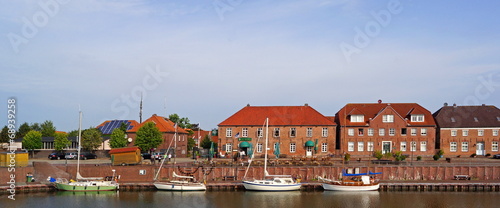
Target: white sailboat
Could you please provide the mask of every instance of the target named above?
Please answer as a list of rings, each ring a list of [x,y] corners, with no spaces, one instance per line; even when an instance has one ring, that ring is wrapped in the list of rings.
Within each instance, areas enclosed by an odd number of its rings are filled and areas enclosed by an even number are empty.
[[[258,179],[248,180],[243,180],[243,184],[246,190],[259,191],[293,191],[300,190],[302,184],[297,182],[289,175],[269,175],[267,169],[267,165],[268,147],[267,149],[268,143],[268,118],[266,118],[266,124],[265,151],[264,174],[264,178],[259,180]],[[251,162],[247,168],[247,172],[250,166]],[[245,176],[246,178],[246,173]]]
[[[317,178],[324,183],[321,184],[325,190],[330,191],[374,191],[379,189],[379,181],[374,179],[371,175],[378,174],[382,173],[373,173],[369,171],[368,173],[352,174],[347,174],[343,169],[342,176],[343,174],[342,180],[333,180],[327,179],[320,177]],[[345,177],[350,177],[346,180]]]
[[[79,127],[78,144],[77,167],[76,177],[77,181],[69,180],[62,178],[56,178],[55,185],[58,190],[71,191],[83,191],[81,192],[90,191],[114,191],[119,189],[119,184],[115,180],[115,170],[113,170],[113,176],[111,180],[103,180],[103,177],[98,177],[86,178],[82,177],[80,173],[79,173],[81,141],[81,125],[82,113],[80,110],[79,117]]]
[[[153,183],[155,187],[159,190],[170,191],[205,191],[206,187],[204,183],[198,182],[197,182],[193,176],[185,176],[177,175],[174,170],[173,173],[173,177],[176,179],[165,182],[163,182],[156,181],[160,172],[163,165],[166,159],[164,158],[159,168],[154,180],[157,182]],[[175,151],[177,148],[176,143],[177,137],[176,139],[177,131],[177,126],[174,126],[175,130],[174,139],[175,143],[174,147]],[[174,163],[172,164],[176,164],[175,163],[176,154],[174,152]],[[170,150],[170,148],[171,142],[168,149]],[[166,153],[165,156],[167,155]]]

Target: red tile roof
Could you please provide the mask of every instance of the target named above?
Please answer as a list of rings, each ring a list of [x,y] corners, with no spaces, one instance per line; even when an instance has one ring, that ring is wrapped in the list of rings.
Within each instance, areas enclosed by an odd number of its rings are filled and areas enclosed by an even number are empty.
[[[135,126],[127,132],[136,132],[145,124],[149,122],[151,122],[155,123],[160,132],[168,132],[172,133],[176,132],[176,131],[175,127],[174,129],[175,123],[171,121],[167,118],[153,114],[152,116],[140,124]],[[188,133],[184,129],[177,126],[177,133],[182,133],[186,134]]]
[[[428,110],[416,103],[354,103],[350,103],[345,106],[337,112],[336,117],[336,122],[343,126],[364,126],[370,122],[370,119],[375,119],[381,113],[385,110],[394,110],[398,115],[394,116],[399,116],[407,120],[408,124],[416,126],[435,126],[436,124],[432,115]],[[364,122],[350,122],[350,115],[364,115]],[[411,115],[419,115],[417,114],[424,115],[424,122],[411,122]]]
[[[276,126],[308,126],[312,125],[323,126],[336,126],[335,122],[321,114],[317,111],[308,105],[302,106],[250,106],[248,105],[243,108],[219,124],[219,126],[260,126],[264,124],[266,118],[269,118],[269,125]]]

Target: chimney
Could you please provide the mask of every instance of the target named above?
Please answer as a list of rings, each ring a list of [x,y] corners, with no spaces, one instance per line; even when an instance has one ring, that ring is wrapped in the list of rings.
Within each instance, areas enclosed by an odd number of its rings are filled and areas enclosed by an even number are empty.
[[[445,107],[449,105],[448,104],[446,101],[444,104]]]
[[[305,106],[308,106],[308,103],[305,103]]]
[[[382,100],[380,98],[378,101],[378,104],[381,104],[382,102]]]
[[[453,107],[457,107],[456,102],[455,104],[454,102]]]

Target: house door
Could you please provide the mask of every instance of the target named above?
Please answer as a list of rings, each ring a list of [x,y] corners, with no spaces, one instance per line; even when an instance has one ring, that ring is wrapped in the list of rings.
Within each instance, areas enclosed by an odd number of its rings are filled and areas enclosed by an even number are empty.
[[[312,153],[313,147],[308,146],[307,148],[306,146],[306,156],[310,157],[311,155],[312,157]]]
[[[391,151],[391,143],[393,142],[387,141],[384,142],[383,140],[382,145],[382,152],[383,154],[388,153],[392,152]]]
[[[485,153],[484,142],[480,142],[476,143],[476,155],[485,155]]]

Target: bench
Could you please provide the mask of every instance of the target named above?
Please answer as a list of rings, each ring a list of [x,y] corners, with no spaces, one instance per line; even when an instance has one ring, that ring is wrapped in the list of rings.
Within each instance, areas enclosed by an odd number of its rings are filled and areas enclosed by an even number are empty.
[[[232,181],[236,180],[236,176],[223,176],[223,180],[225,181],[230,180],[234,180]]]
[[[455,175],[454,178],[456,180],[470,180],[470,176],[468,175]]]

